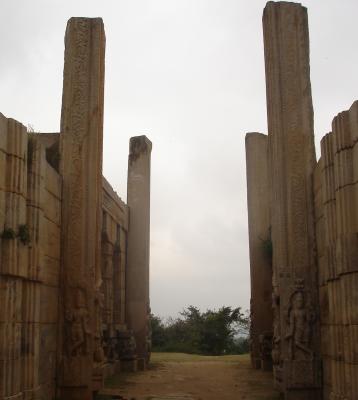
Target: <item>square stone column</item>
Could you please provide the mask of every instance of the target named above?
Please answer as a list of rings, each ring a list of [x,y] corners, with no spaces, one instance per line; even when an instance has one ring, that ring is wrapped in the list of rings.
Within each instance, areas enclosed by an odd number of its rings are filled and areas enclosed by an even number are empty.
[[[309,40],[307,10],[299,4],[286,2],[268,2],[264,10],[263,19],[267,92],[267,104],[270,172],[272,184],[271,215],[272,226],[273,260],[274,306],[275,317],[273,358],[275,363],[275,380],[287,399],[316,399],[320,398],[321,374],[317,266],[315,255],[314,206],[313,197],[313,172],[316,165],[313,128],[313,111],[311,93],[309,57]]]
[[[93,370],[102,357],[100,344],[99,319],[99,290],[101,282],[100,247],[101,240],[102,196],[102,151],[105,37],[103,22],[98,18],[71,18],[68,22],[65,39],[65,56],[61,126],[61,174],[63,179],[62,202],[62,318],[59,340],[59,385],[61,399],[72,400],[92,400],[92,380]]]
[[[131,137],[130,144],[130,151],[128,165],[127,202],[129,209],[129,222],[127,252],[126,289],[126,316],[128,328],[133,331],[136,340],[137,352],[137,356],[140,358],[148,359],[149,355],[150,340],[149,325],[149,266],[150,244],[150,166],[152,143],[144,136]]]
[[[268,166],[268,136],[263,134],[254,132],[247,133],[245,141],[246,149],[247,198],[250,257],[251,294],[250,309],[250,351],[253,368],[262,368],[269,371],[272,367],[271,350],[273,320],[272,311],[272,249],[270,215],[270,188]]]

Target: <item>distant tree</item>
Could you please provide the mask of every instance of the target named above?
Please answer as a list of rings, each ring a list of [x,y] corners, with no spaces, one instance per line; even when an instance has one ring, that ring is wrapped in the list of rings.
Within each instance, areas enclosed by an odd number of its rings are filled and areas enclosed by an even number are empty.
[[[166,339],[165,337],[166,333],[165,331],[165,327],[161,318],[152,314],[150,315],[152,342],[152,347],[154,348],[158,348],[162,347],[165,343]]]
[[[175,319],[170,319],[164,322],[158,317],[152,315],[151,319],[152,323],[152,343],[154,351],[167,351],[193,353],[210,355],[233,354],[241,353],[247,350],[244,344],[245,338],[248,333],[249,320],[247,314],[242,313],[241,308],[222,307],[218,310],[208,310],[203,313],[195,306],[190,306],[181,312],[179,318]],[[241,334],[243,340],[239,340]]]

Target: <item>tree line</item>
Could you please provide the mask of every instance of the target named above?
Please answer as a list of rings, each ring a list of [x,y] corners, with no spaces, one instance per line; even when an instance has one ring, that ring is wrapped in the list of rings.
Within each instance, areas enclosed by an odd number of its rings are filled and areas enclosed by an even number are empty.
[[[163,352],[177,352],[193,354],[212,355],[242,354],[249,352],[249,341],[248,337],[249,327],[249,317],[247,313],[243,313],[240,307],[234,309],[230,307],[224,306],[217,310],[208,310],[202,313],[196,306],[189,306],[180,313],[178,318],[170,318],[166,320],[152,314],[151,319],[152,341],[152,351]]]

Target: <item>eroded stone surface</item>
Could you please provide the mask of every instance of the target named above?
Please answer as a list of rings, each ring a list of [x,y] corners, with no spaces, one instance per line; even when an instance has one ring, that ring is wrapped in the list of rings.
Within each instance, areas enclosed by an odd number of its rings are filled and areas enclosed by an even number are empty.
[[[128,165],[127,203],[130,210],[129,216],[127,266],[127,277],[126,315],[129,328],[133,331],[136,340],[137,352],[138,357],[147,360],[150,352],[150,343],[149,316],[150,312],[149,293],[149,254],[150,232],[150,165],[152,144],[145,136],[131,137]]]
[[[270,209],[270,195],[268,161],[268,137],[260,133],[248,133],[245,140],[246,150],[247,191],[248,207],[249,236],[250,256],[251,294],[250,309],[251,321],[250,332],[250,350],[252,363],[255,368],[272,369],[271,353],[272,343],[272,327],[273,323],[272,308],[272,251]]]

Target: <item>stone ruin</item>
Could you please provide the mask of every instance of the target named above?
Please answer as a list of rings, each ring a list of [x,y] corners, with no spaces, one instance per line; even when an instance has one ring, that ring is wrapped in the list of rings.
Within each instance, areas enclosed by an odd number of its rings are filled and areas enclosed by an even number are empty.
[[[315,399],[334,400],[358,400],[358,210],[358,101],[354,102],[349,110],[341,112],[333,119],[332,130],[321,141],[321,157],[317,163],[315,155],[309,57],[309,42],[307,10],[299,4],[283,2],[268,2],[264,11],[263,20],[267,97],[268,135],[257,133],[247,133],[246,141],[249,233],[251,281],[251,357],[254,368],[273,369],[275,385],[287,400]]]
[[[105,55],[105,35],[102,19],[73,18],[68,21],[65,39],[65,55],[62,108],[60,133],[29,133],[21,123],[0,114],[0,292],[2,310],[0,316],[0,399],[25,400],[35,399],[88,400],[102,387],[105,378],[122,369],[144,369],[150,357],[149,296],[149,253],[150,173],[151,142],[144,136],[131,137],[128,167],[128,205],[122,201],[102,175],[103,103]]]

